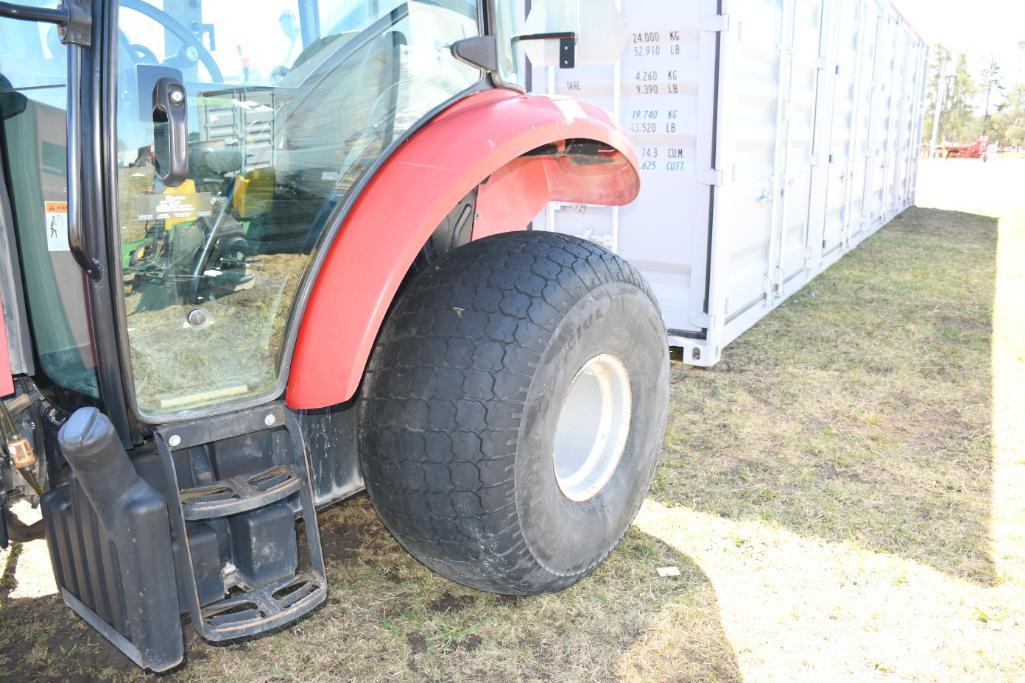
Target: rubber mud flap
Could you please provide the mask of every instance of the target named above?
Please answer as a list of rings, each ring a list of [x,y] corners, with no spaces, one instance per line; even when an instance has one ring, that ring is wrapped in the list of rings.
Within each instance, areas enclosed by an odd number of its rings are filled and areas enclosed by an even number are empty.
[[[43,513],[55,577],[66,603],[139,666],[163,672],[182,662],[183,641],[168,515],[164,497],[138,476],[109,419],[93,407],[77,410],[59,432],[59,444],[72,470],[69,483],[43,495]]]

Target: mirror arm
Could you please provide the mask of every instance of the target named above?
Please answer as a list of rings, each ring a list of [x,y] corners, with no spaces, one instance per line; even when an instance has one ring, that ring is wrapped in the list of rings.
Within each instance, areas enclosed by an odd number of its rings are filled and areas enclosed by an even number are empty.
[[[22,5],[16,3],[0,2],[0,17],[18,20],[32,21],[58,25],[61,42],[66,45],[76,45],[82,47],[91,47],[92,14],[90,0],[63,0],[57,8],[53,9]]]
[[[511,39],[514,44],[520,42],[533,41],[560,40],[559,56],[560,68],[569,69],[575,68],[576,64],[576,50],[578,39],[576,32],[552,32],[548,33],[527,34],[515,36]]]

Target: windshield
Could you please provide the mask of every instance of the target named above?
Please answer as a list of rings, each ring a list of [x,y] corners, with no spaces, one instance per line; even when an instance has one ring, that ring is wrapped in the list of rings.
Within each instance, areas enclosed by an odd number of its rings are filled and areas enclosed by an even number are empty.
[[[125,312],[137,406],[143,417],[157,422],[185,412],[245,402],[279,390],[284,337],[300,279],[332,214],[393,141],[432,110],[477,83],[482,73],[451,56],[450,44],[479,33],[477,4],[466,0],[243,2],[218,1],[177,3],[172,13],[159,2],[121,0],[118,124],[118,201]],[[153,109],[155,87],[168,80],[182,84],[186,98],[188,172],[165,183],[172,123]]]

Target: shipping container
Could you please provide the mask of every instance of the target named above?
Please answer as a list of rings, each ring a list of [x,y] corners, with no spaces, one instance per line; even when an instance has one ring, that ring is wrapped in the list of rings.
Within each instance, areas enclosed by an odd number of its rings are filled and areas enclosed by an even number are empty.
[[[627,25],[628,41],[617,62],[559,69],[539,58],[530,68],[529,90],[569,95],[603,106],[620,121],[638,148],[644,188],[637,201],[624,209],[552,204],[534,221],[534,228],[578,235],[605,244],[641,268],[656,291],[664,313],[671,345],[682,348],[685,362],[706,367],[719,362],[723,348],[830,265],[913,203],[929,47],[890,4],[871,0],[615,0]]]

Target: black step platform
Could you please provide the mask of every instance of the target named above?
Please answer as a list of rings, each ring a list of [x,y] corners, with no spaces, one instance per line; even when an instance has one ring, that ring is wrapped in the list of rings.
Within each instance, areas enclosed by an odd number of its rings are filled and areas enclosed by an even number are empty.
[[[240,475],[202,486],[181,490],[180,495],[183,515],[186,520],[192,521],[239,514],[283,500],[300,490],[304,483],[303,475],[291,467],[278,465],[253,474]]]
[[[167,481],[187,486],[170,486],[168,505],[170,521],[176,537],[188,539],[176,552],[181,600],[190,613],[193,626],[205,639],[216,642],[255,635],[294,621],[320,605],[326,599],[326,579],[307,456],[296,418],[281,402],[233,414],[190,423],[162,426],[156,433],[157,450]],[[218,444],[241,441],[245,449],[256,450],[255,457],[218,458]],[[298,543],[296,518],[301,519],[306,543]],[[225,559],[219,538],[230,540],[230,559]],[[304,559],[297,556],[302,545],[306,550]],[[273,453],[261,453],[259,448],[271,449]]]

